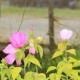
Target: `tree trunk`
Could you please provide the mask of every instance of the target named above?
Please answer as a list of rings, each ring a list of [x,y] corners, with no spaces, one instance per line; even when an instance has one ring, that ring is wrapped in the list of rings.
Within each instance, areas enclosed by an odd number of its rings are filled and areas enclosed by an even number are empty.
[[[49,36],[50,34],[49,39],[50,49],[54,49],[55,48],[54,35],[54,23],[53,14],[53,10],[54,0],[48,0],[50,1],[49,4]]]

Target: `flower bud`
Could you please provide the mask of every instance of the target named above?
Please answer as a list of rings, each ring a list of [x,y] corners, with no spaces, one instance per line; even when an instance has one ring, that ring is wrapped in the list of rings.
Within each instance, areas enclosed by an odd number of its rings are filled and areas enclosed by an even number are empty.
[[[43,42],[43,38],[41,37],[37,37],[36,40],[41,42],[42,40]]]
[[[30,31],[30,37],[33,37],[33,28],[31,28]]]

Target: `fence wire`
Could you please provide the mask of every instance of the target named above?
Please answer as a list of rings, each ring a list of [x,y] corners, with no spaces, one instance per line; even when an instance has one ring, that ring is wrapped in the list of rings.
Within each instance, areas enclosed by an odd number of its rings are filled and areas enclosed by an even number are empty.
[[[34,9],[36,8],[32,9],[34,8],[24,8],[23,6],[23,8],[19,7],[21,8],[17,7],[19,8],[16,7],[17,8],[16,11],[14,9],[16,8],[14,7],[10,8],[11,6],[6,2],[4,3],[2,3],[2,12],[6,12],[9,8],[10,13],[9,11],[8,14],[4,13],[0,13],[2,14],[0,24],[0,46],[3,47],[2,49],[6,46],[2,46],[1,42],[2,43],[6,43],[9,42],[9,38],[11,35],[13,33],[18,31],[26,33],[28,36],[29,38],[29,31],[32,26],[34,30],[34,37],[40,36],[44,38],[42,39],[45,40],[41,43],[45,44],[49,44],[49,37],[50,35],[48,33],[49,21],[48,23],[49,19],[48,21],[48,14],[47,16],[43,14],[46,12],[45,8],[40,9],[39,7],[40,10],[36,10],[39,8]],[[72,39],[70,39],[74,41],[73,42],[74,43],[79,42],[80,38],[80,26],[79,28],[80,23],[79,22],[80,18],[76,19],[75,18],[63,19],[59,19],[58,17],[58,19],[55,17],[59,22],[61,24],[59,24],[55,21],[54,20],[55,30],[55,35],[54,40],[55,38],[55,43],[57,44],[62,41],[61,40],[59,33],[61,29],[62,30],[64,28],[70,29],[73,30],[73,34],[74,32]],[[39,11],[39,15],[37,14],[36,14],[37,12],[38,11]],[[5,5],[9,7],[8,8],[6,7],[5,9]],[[20,9],[18,13],[17,10],[17,9]],[[47,15],[48,13],[48,7],[47,9]],[[25,9],[26,9],[28,10],[26,11]],[[35,14],[37,15],[35,16],[34,16]],[[80,0],[76,0],[79,1],[80,1]],[[13,12],[14,10],[15,12]],[[29,10],[29,14],[28,12]],[[17,15],[16,13],[17,11]],[[70,41],[71,43],[72,41]],[[12,14],[13,13],[15,14]]]

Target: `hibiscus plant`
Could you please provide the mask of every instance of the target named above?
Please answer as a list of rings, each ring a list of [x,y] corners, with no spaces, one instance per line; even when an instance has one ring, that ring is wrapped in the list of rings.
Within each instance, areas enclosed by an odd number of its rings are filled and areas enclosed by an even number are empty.
[[[68,41],[71,37],[72,35],[72,31],[71,30],[63,29],[60,33],[60,35],[63,41],[63,43],[58,44],[58,48],[56,52],[53,54],[52,59],[56,59],[54,58],[61,56],[62,60],[63,61],[61,61],[56,65],[58,66],[50,66],[47,71],[48,74],[51,70],[52,71],[56,70],[56,72],[50,74],[49,77],[50,80],[80,80],[80,75],[79,74],[80,70],[78,69],[76,70],[77,67],[80,66],[80,61],[75,59],[75,58],[72,57],[76,55],[75,49],[67,49],[71,46],[68,42]]]
[[[2,59],[1,63],[2,62],[0,65],[0,72],[1,80],[15,80],[15,79],[19,80],[23,80],[23,78],[21,78],[20,72],[23,71],[24,75],[25,79],[24,77],[24,79],[26,80],[26,77],[25,76],[27,76],[26,72],[26,68],[27,66],[29,67],[31,63],[35,64],[37,66],[35,66],[37,70],[37,67],[40,67],[41,68],[40,62],[39,62],[37,58],[36,60],[35,54],[40,53],[40,58],[42,58],[43,54],[43,48],[35,42],[37,41],[35,40],[40,41],[42,41],[42,38],[41,37],[37,37],[37,39],[35,39],[33,38],[34,34],[33,36],[33,30],[31,27],[30,32],[30,38],[28,38],[26,34],[22,32],[16,32],[12,34],[12,38],[11,36],[10,39],[11,44],[10,44],[2,51],[6,54],[8,55],[3,59]],[[15,62],[16,62],[16,66],[11,65]],[[22,68],[21,66],[23,61],[24,65]],[[28,50],[28,52],[26,55],[25,51]],[[38,71],[36,70],[37,71],[36,74],[38,74]]]
[[[11,37],[10,38],[10,42],[11,42],[3,51],[3,52],[8,55],[3,59],[1,60],[0,67],[0,80],[80,80],[80,78],[79,74],[80,70],[78,68],[76,71],[76,67],[80,66],[80,61],[75,59],[75,58],[72,57],[76,55],[76,53],[75,49],[70,49],[70,45],[71,46],[68,42],[68,41],[71,37],[73,32],[71,30],[63,29],[64,30],[60,31],[60,35],[63,42],[59,44],[58,43],[58,48],[56,52],[53,54],[52,58],[55,62],[54,58],[55,60],[55,58],[60,56],[62,58],[62,62],[61,60],[56,66],[51,66],[48,68],[46,74],[43,74],[45,73],[39,73],[38,70],[38,66],[41,70],[42,68],[39,61],[38,60],[35,55],[36,54],[37,56],[39,52],[40,58],[42,58],[43,54],[43,49],[39,44],[38,45],[36,41],[40,41],[44,40],[40,37],[36,37],[38,38],[34,39],[33,29],[31,27],[30,32],[30,38],[28,38],[28,37],[25,33],[21,32],[17,32],[13,33]],[[31,66],[29,65],[34,64],[35,66],[36,71],[35,72],[31,71],[28,72],[27,69]],[[12,65],[15,61],[16,63],[16,65]],[[55,71],[51,73],[50,74],[48,73],[51,71]],[[47,78],[46,75],[47,74],[48,74],[50,75]],[[22,78],[22,74],[23,72],[23,76]]]

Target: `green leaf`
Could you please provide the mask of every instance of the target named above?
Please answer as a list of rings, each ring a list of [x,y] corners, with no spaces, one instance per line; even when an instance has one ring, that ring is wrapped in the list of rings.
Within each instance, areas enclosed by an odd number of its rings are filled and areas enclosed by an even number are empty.
[[[58,51],[54,53],[52,58],[54,58],[62,55],[64,53],[62,51]]]
[[[29,53],[27,57],[26,57],[24,61],[27,66],[28,62],[30,62],[40,67],[41,69],[41,66],[39,62],[35,57],[30,54]]]
[[[37,80],[47,80],[45,74],[41,74],[43,73],[39,74],[38,73]],[[36,80],[36,79],[35,78],[35,80]]]
[[[4,64],[0,64],[0,69],[3,69],[4,68]]]
[[[51,71],[56,69],[56,67],[54,66],[50,66],[47,71],[47,73]]]
[[[23,80],[19,74],[17,77],[17,80]]]
[[[69,57],[69,60],[67,61],[72,62],[76,62],[77,60],[75,58]]]
[[[60,75],[63,71],[63,67],[59,67],[57,70],[57,74]]]
[[[64,51],[66,50],[66,45],[61,43],[59,44],[58,45],[58,49],[63,52]]]
[[[34,43],[34,46],[37,53],[38,51],[38,46],[36,42],[37,41],[32,42]]]
[[[9,79],[10,79],[11,75],[11,69],[6,69],[6,73]]]
[[[27,46],[26,49],[34,48],[32,46]]]
[[[78,61],[76,61],[73,65],[73,67],[77,67],[80,66],[80,60]]]
[[[49,75],[50,80],[56,80],[56,74],[52,73]]]
[[[6,69],[2,69],[1,71],[0,69],[1,80],[4,80],[5,76],[6,72],[7,73]]]
[[[57,68],[58,68],[64,65],[65,63],[66,62],[62,61],[58,63]]]
[[[24,52],[23,51],[19,49],[16,53],[17,56],[16,57],[17,62],[19,60],[21,63],[21,60],[24,56]]]
[[[76,55],[75,49],[69,49],[71,50],[67,50],[67,52],[72,53],[70,54]]]
[[[43,55],[43,49],[39,44],[38,47],[40,54],[41,59]]]
[[[36,73],[31,72],[27,72],[24,77],[24,80],[34,80],[35,74]]]
[[[12,69],[12,72],[11,72],[13,80],[15,80],[19,74],[22,69],[21,67],[14,67],[16,68]]]

